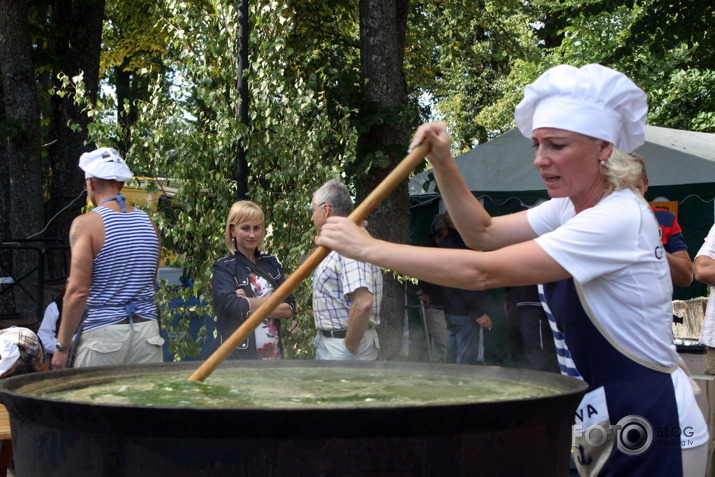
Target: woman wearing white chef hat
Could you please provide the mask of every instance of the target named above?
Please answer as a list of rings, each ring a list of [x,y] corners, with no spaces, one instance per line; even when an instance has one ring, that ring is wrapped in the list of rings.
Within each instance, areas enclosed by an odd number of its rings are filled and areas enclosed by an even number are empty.
[[[423,280],[447,286],[478,289],[538,284],[542,301],[552,326],[561,373],[585,380],[591,387],[577,411],[573,431],[574,457],[581,475],[704,475],[707,457],[708,430],[686,373],[678,367],[678,356],[672,341],[672,287],[667,260],[660,241],[659,226],[648,204],[636,188],[640,167],[628,154],[643,143],[647,110],[646,94],[622,73],[593,63],[580,68],[564,65],[551,68],[525,89],[524,98],[514,111],[517,127],[535,145],[534,165],[543,180],[551,199],[530,210],[492,218],[468,189],[452,156],[447,128],[443,123],[424,124],[417,130],[412,145],[430,141],[429,158],[447,209],[467,245],[476,250],[421,249],[377,240],[348,220],[330,217],[316,242],[351,258],[372,263]]]

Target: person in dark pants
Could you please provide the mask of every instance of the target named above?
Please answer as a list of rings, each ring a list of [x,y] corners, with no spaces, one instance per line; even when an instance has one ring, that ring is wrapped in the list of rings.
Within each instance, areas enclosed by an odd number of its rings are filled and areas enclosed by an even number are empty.
[[[505,304],[509,325],[509,338],[511,354],[516,367],[545,371],[559,372],[557,357],[552,334],[548,320],[540,301],[537,286],[530,285],[521,287],[506,287],[506,300]]]
[[[432,362],[444,362],[447,354],[448,340],[449,333],[447,327],[444,312],[444,306],[443,287],[438,285],[423,281],[419,281],[417,290],[415,292],[416,296],[424,306],[426,314],[426,319],[430,342],[431,358]],[[433,219],[431,226],[431,232],[424,246],[437,247],[448,231],[445,221],[444,214],[437,214]]]
[[[492,326],[491,318],[487,315],[488,305],[486,292],[482,290],[471,290],[449,287],[443,287],[444,310],[447,326],[449,333],[446,359],[446,363],[469,364],[485,364],[483,340],[483,329],[491,330]],[[445,212],[445,220],[448,230],[438,246],[442,248],[467,249],[465,243],[449,217],[449,213]]]
[[[537,286],[533,285],[506,287],[505,312],[508,320],[510,352],[516,367],[544,371],[560,372],[553,337],[548,319],[543,309]],[[528,209],[524,206],[519,206],[512,209],[512,214]]]

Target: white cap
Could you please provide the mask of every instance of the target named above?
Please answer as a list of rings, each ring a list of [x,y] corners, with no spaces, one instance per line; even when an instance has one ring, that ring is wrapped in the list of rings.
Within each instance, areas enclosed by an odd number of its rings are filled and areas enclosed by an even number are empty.
[[[645,142],[645,126],[648,109],[646,94],[624,74],[598,64],[590,64],[579,68],[567,65],[559,65],[548,70],[535,81],[525,88],[524,97],[515,110],[515,117],[518,128],[524,136],[530,139],[535,128],[555,128],[579,133],[612,143],[619,149],[625,152],[631,152]]]
[[[91,178],[91,177],[122,182],[132,179],[133,175],[126,163],[119,155],[115,149],[103,147],[91,152],[82,154],[79,161],[79,167],[85,171],[85,178]]]
[[[4,374],[14,366],[20,356],[20,350],[15,340],[11,336],[0,335],[0,375]]]

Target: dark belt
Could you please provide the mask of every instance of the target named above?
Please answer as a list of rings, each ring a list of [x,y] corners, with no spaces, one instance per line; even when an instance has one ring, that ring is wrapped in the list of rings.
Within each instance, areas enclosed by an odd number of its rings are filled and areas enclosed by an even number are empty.
[[[128,317],[124,319],[123,320],[112,324],[123,324],[140,323],[150,321],[154,321],[151,319],[138,316],[134,316],[133,318]]]
[[[344,339],[346,337],[347,331],[348,330],[320,330],[321,334],[325,337],[334,338]]]

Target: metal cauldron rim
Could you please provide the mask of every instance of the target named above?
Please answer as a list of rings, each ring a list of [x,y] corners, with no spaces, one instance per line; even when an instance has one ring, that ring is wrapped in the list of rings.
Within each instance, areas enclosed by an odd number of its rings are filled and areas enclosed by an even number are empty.
[[[553,387],[557,392],[545,396],[480,402],[482,405],[540,401],[567,394],[582,394],[589,387],[585,381],[555,373],[507,367],[388,361],[331,361],[309,360],[230,360],[223,363],[219,369],[232,368],[272,368],[276,367],[317,368],[333,369],[338,368],[390,370],[399,371],[438,372],[442,374],[463,375],[472,376],[476,373],[497,379],[527,381],[534,384]],[[209,408],[178,406],[140,406],[124,404],[93,403],[85,401],[70,401],[54,399],[31,393],[48,391],[41,383],[58,382],[57,390],[75,387],[69,384],[58,384],[72,377],[80,376],[79,387],[107,382],[120,378],[135,376],[143,376],[161,371],[171,372],[186,371],[186,379],[201,363],[197,361],[115,366],[105,366],[58,370],[23,375],[0,380],[0,402],[5,402],[4,395],[31,397],[36,400],[103,407],[123,407],[127,408],[144,407],[155,409],[191,409],[197,411],[204,409],[213,411],[239,409],[234,407],[221,407]],[[300,412],[315,409],[314,407],[300,408],[287,408],[241,407],[240,409],[253,412],[271,411]],[[409,409],[431,407],[449,407],[470,406],[475,403],[444,403],[436,405],[408,405],[387,407]],[[337,410],[354,409],[376,410],[381,408],[356,408],[346,407],[320,408],[321,413]]]
[[[583,381],[550,373],[492,367],[390,362],[326,362],[286,360],[279,362],[223,362],[222,367],[253,367],[292,366],[333,368],[337,367],[431,371],[442,373],[478,373],[493,376],[555,384],[560,393],[538,398],[453,405],[429,405],[420,407],[267,409],[174,407],[114,405],[44,399],[22,393],[47,381],[85,374],[110,376],[180,370],[185,370],[187,379],[199,364],[194,362],[65,370],[19,376],[0,381],[0,399],[7,405],[12,424],[16,475],[23,477],[55,473],[85,477],[100,475],[149,476],[169,474],[179,477],[226,475],[355,475],[469,476],[477,472],[487,475],[523,475],[544,476],[565,475],[568,469],[573,413],[587,386]]]

